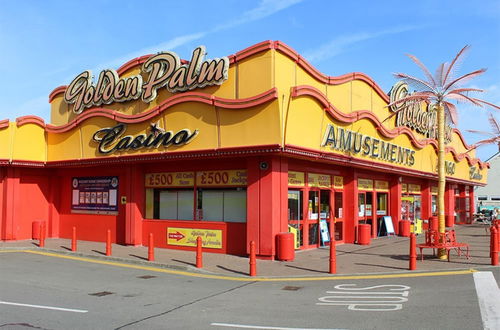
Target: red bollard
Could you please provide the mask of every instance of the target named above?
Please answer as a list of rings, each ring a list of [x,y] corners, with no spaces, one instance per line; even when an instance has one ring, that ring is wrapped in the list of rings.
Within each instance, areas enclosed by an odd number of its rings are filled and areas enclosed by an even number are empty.
[[[498,250],[500,254],[500,223],[497,223],[496,225],[497,235],[497,239],[498,245],[497,252]]]
[[[336,274],[336,245],[335,238],[333,235],[330,240],[330,246],[329,269],[329,273],[332,274]]]
[[[197,268],[201,268],[203,267],[202,256],[202,238],[199,236],[198,235],[196,242],[197,242],[196,251],[196,266]]]
[[[44,248],[45,244],[45,222],[41,222],[40,227],[39,245],[40,248]]]
[[[106,256],[111,256],[112,252],[111,241],[111,231],[109,230],[107,230],[106,248]]]
[[[149,236],[148,253],[148,261],[154,261],[155,257],[154,256],[154,240],[153,233],[150,233]]]
[[[252,241],[250,243],[250,257],[249,264],[250,268],[249,272],[249,276],[256,276],[256,260],[255,247],[255,243],[256,242]]]
[[[409,261],[409,270],[415,270],[417,269],[416,264],[417,255],[416,252],[416,238],[415,233],[412,232],[410,235],[410,242]]]
[[[75,252],[77,249],[76,231],[76,227],[73,227],[72,230],[72,238],[71,247],[71,251]]]
[[[498,239],[497,230],[494,225],[491,228],[491,250],[492,248],[491,255],[491,265],[496,266],[499,264],[498,259],[499,255],[498,246]]]

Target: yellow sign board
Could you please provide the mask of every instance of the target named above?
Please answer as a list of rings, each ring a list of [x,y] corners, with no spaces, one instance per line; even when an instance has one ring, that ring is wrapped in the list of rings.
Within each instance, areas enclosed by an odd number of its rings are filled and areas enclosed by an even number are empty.
[[[167,227],[167,245],[186,246],[195,247],[197,244],[197,237],[202,237],[202,247],[207,248],[222,249],[222,230],[199,229],[195,228],[181,228]]]
[[[421,186],[416,184],[408,184],[408,193],[413,194],[420,194],[421,192]]]
[[[407,184],[403,184],[401,185],[402,189],[402,193],[407,193],[408,191],[408,186]]]
[[[343,189],[343,177],[339,176],[334,176],[334,188],[337,189]]]
[[[288,171],[288,184],[291,186],[301,186],[301,187],[305,186],[305,176],[303,172]]]
[[[145,185],[147,188],[158,187],[194,187],[194,172],[167,172],[165,173],[152,173],[146,174],[145,179]]]
[[[205,171],[197,172],[197,176],[196,180],[197,186],[247,186],[247,170],[217,170],[215,171]]]
[[[369,179],[358,179],[358,189],[361,190],[373,190],[373,180]]]
[[[389,185],[387,181],[382,181],[376,180],[375,183],[375,189],[378,191],[388,191],[389,189]]]
[[[438,194],[438,186],[431,186],[431,194]]]
[[[308,173],[308,185],[311,187],[330,188],[331,186],[331,179],[330,175],[320,174]]]

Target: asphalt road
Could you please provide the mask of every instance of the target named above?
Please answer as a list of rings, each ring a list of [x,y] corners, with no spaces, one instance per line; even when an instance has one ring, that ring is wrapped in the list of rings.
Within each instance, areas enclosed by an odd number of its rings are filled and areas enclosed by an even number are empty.
[[[483,329],[480,305],[473,273],[439,276],[357,279],[278,281],[236,281],[177,275],[151,270],[122,267],[23,253],[0,253],[0,329],[235,329],[240,328],[263,329]],[[500,279],[500,268],[489,268],[480,274],[493,275],[497,292]],[[478,289],[483,294],[495,293],[491,286]]]

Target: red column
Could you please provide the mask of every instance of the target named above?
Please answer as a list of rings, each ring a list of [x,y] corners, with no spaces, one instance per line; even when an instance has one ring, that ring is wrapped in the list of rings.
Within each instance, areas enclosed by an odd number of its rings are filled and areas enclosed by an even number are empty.
[[[473,185],[468,187],[469,191],[470,209],[469,213],[469,217],[471,224],[473,220],[474,219],[473,214],[474,214],[476,209],[474,193],[474,189]]]
[[[447,183],[445,189],[445,217],[454,217],[455,211],[455,195],[454,190],[455,184],[451,184]]]
[[[354,169],[350,169],[352,170],[346,171],[344,178],[344,207],[345,205],[344,223],[345,243],[355,243],[355,230],[358,224],[358,199],[357,178]]]
[[[431,211],[432,206],[431,187],[431,183],[427,180],[422,182],[421,199],[422,199],[421,204],[422,202],[421,209],[421,214],[422,220],[427,220],[432,214],[432,209]]]
[[[401,199],[402,191],[401,176],[393,176],[389,182],[390,186],[390,194],[389,198],[390,202],[389,209],[389,215],[391,216],[394,228],[396,234],[399,234],[399,221],[401,218]]]
[[[49,228],[49,233],[50,237],[59,237],[60,235],[59,229],[60,227],[59,207],[60,201],[61,181],[60,177],[54,170],[49,173],[49,211],[48,220],[50,225]]]
[[[18,207],[19,201],[19,170],[12,168],[7,168],[6,172],[6,176],[4,178],[4,198],[5,203],[3,205],[3,226],[1,235],[3,240],[12,240],[16,239],[15,231],[16,225],[16,213],[20,207]]]
[[[125,208],[125,224],[126,229],[125,234],[125,243],[131,245],[140,245],[143,243],[142,238],[142,226],[145,197],[145,186],[143,173],[141,168],[137,166],[130,166],[127,171],[127,181],[126,179],[127,186],[125,190],[127,198],[127,204]]]
[[[248,161],[248,198],[247,241],[255,241],[256,254],[265,258],[274,258],[276,252],[275,245],[275,240],[276,234],[282,231],[286,231],[287,225],[287,197],[288,175],[286,159],[281,160],[281,157],[264,157]],[[249,210],[257,205],[257,210]]]

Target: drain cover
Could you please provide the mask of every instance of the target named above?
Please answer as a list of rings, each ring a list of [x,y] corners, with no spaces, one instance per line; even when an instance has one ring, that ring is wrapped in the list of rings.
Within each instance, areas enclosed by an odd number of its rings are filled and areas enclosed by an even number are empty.
[[[156,276],[149,275],[146,275],[142,276],[138,276],[137,278],[143,279],[147,279],[156,278]]]
[[[286,286],[281,289],[283,290],[292,291],[296,291],[302,288],[303,287],[293,286]]]
[[[88,295],[100,297],[113,294],[113,292],[104,291],[100,291],[102,292],[92,293]]]

